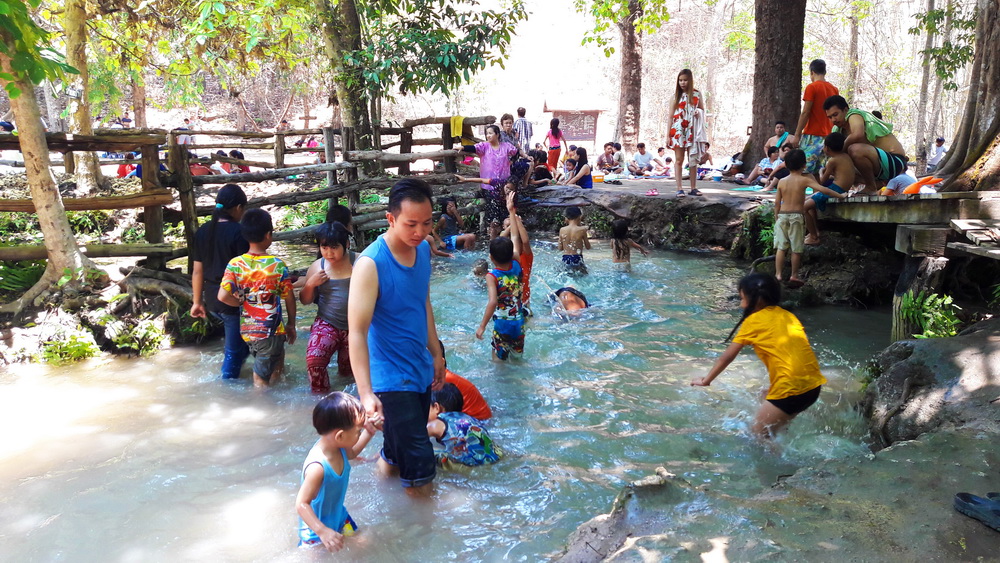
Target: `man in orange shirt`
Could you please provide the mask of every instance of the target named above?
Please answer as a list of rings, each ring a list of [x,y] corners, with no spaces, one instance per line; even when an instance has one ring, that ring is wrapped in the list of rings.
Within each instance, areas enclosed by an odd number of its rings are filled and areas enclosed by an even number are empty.
[[[823,148],[825,137],[832,132],[832,124],[823,109],[824,100],[832,96],[839,95],[838,89],[830,83],[825,80],[826,70],[826,62],[820,58],[811,62],[809,66],[811,82],[805,89],[803,96],[803,107],[795,130],[793,142],[798,142],[798,147],[806,153],[806,165],[805,172],[818,177],[821,168],[825,161]]]
[[[476,386],[464,378],[450,371],[447,367],[444,344],[439,342],[445,362],[445,383],[452,383],[458,388],[462,395],[463,399],[463,403],[462,412],[481,421],[486,421],[492,417],[492,413],[490,408]]]

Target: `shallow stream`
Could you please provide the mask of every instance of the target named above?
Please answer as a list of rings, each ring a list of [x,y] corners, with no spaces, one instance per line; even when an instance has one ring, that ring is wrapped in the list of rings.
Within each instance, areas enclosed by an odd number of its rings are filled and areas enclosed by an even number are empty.
[[[493,408],[492,434],[508,454],[495,466],[438,474],[436,499],[423,505],[407,499],[395,481],[383,481],[373,473],[380,436],[364,451],[367,462],[355,463],[346,505],[362,530],[335,559],[363,561],[538,560],[557,553],[578,524],[608,510],[620,487],[663,466],[690,481],[736,497],[751,497],[799,467],[826,458],[864,456],[863,423],[851,407],[859,388],[856,372],[864,361],[888,343],[889,312],[823,308],[798,310],[829,383],[818,404],[792,423],[779,460],[766,455],[749,441],[746,430],[767,380],[765,368],[749,349],[708,389],[689,387],[690,378],[705,374],[724,346],[721,342],[738,318],[734,286],[742,271],[724,257],[656,252],[648,259],[635,255],[631,274],[613,271],[606,243],[586,255],[592,275],[574,282],[596,306],[582,319],[567,323],[550,315],[544,291],[570,282],[557,272],[557,251],[543,243],[538,244],[533,287],[535,317],[529,323],[524,359],[506,365],[490,362],[488,343],[473,336],[487,297],[469,276],[473,254],[435,262],[431,294],[450,369],[476,383]],[[6,561],[308,561],[327,558],[316,550],[296,548],[294,500],[303,459],[316,438],[310,419],[315,399],[306,388],[304,350],[315,307],[299,308],[300,339],[288,352],[290,376],[274,390],[256,392],[247,379],[227,384],[217,379],[222,342],[165,351],[150,359],[107,359],[59,368],[23,365],[0,374],[0,422],[5,430],[0,452],[0,554]],[[309,255],[300,252],[290,265],[304,269]],[[691,513],[714,510],[703,505]],[[749,525],[734,518],[733,527]]]

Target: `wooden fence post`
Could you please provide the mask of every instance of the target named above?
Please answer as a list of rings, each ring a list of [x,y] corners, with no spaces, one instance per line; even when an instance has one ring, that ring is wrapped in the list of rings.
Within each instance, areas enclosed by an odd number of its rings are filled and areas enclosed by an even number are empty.
[[[400,153],[408,153],[412,152],[413,132],[413,128],[408,128],[400,134]],[[401,163],[398,168],[398,175],[410,175],[410,164],[408,163]]]
[[[188,274],[193,271],[195,236],[198,226],[194,186],[189,166],[188,153],[182,145],[177,144],[175,133],[170,133],[168,139],[169,152],[168,161],[176,179],[178,195],[180,201],[182,218],[187,246],[189,250],[188,255]]]
[[[141,149],[142,167],[143,171],[141,180],[144,192],[157,190],[161,188],[158,176],[160,163],[159,162],[157,145],[143,145]],[[151,244],[158,244],[164,242],[163,225],[163,206],[156,205],[144,207],[145,237],[146,241]],[[164,258],[160,256],[149,256],[145,263],[146,267],[153,269],[163,269],[165,262]]]
[[[70,175],[75,174],[75,160],[73,152],[63,152],[64,172]]]
[[[275,134],[274,139],[274,150],[275,168],[285,168],[285,151],[286,147],[285,142],[285,134],[280,132]]]
[[[442,145],[445,150],[452,149],[453,147],[453,139],[451,133],[451,126],[449,122],[442,125]],[[450,173],[457,173],[456,157],[447,157],[443,159],[444,171]]]
[[[329,163],[335,162],[335,137],[333,127],[322,127],[325,161]],[[336,171],[331,170],[327,172],[327,188],[332,187],[338,184]],[[329,200],[328,208],[332,208],[339,204],[339,196],[332,196]]]

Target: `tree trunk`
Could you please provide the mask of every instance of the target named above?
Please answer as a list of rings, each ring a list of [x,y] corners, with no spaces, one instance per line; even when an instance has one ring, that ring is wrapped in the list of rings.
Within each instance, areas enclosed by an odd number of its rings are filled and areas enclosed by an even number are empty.
[[[930,75],[932,63],[930,51],[934,46],[935,35],[931,29],[927,29],[923,55],[921,85],[918,101],[915,144],[916,168],[914,172],[918,175],[923,175],[926,169],[927,153],[928,145],[926,131],[928,98],[930,83]],[[935,0],[927,0],[927,12],[929,13],[935,10]]]
[[[143,77],[133,73],[131,80],[132,86],[132,102],[134,113],[134,127],[140,129],[144,129],[148,127],[146,113],[146,90]]]
[[[948,153],[939,168],[938,175],[954,175],[950,181],[943,186],[943,191],[994,190],[1000,181],[1000,111],[1000,8],[1000,0],[978,0],[975,52],[970,79],[969,92],[962,121]]]
[[[55,98],[52,93],[50,81],[47,80],[42,82],[43,97],[45,101],[48,123],[47,121],[48,131],[53,132],[63,131],[62,120],[60,116],[60,112],[57,107]]]
[[[620,87],[618,115],[616,130],[620,137],[624,150],[630,153],[635,152],[639,136],[642,82],[642,34],[634,28],[636,20],[642,16],[642,7],[639,0],[628,0],[629,14],[618,26],[621,34],[621,48]]]
[[[348,75],[349,70],[344,63],[344,55],[349,52],[362,49],[361,24],[356,5],[354,0],[338,0],[335,6],[328,0],[316,0],[316,5],[320,18],[326,53],[330,62],[337,104],[340,108],[343,127],[354,127],[358,149],[367,150],[375,148],[375,144],[372,139],[371,119],[368,113],[368,102],[370,97],[362,85],[363,81],[360,76],[352,77]]]
[[[844,89],[843,94],[848,103],[854,106],[854,101],[857,91],[858,77],[860,73],[859,41],[859,18],[853,6],[853,0],[848,0],[848,9],[853,12],[849,19],[850,27],[850,35],[847,64],[848,71],[847,76],[847,83]]]
[[[943,81],[940,75],[935,72],[934,81],[933,95],[930,102],[932,106],[930,123],[928,130],[929,134],[935,138],[939,135],[938,128],[942,109]],[[942,38],[942,45],[947,44],[951,39],[952,14],[954,9],[953,0],[948,0],[947,7],[947,13]]]
[[[781,120],[789,124],[796,124],[800,111],[802,62],[806,0],[756,0],[756,35],[752,132],[742,157],[743,163],[758,162],[764,153],[764,144],[771,135],[775,121]]]
[[[77,89],[80,94],[80,98],[71,98],[69,110],[71,131],[76,134],[93,135],[89,98],[89,77],[86,54],[87,37],[86,24],[87,17],[85,0],[68,0],[65,6],[64,23],[66,42],[67,62],[78,70],[79,74],[66,74],[70,86]],[[99,166],[97,153],[92,152],[74,152],[75,164],[77,189],[85,193],[96,193],[99,186],[104,180]]]
[[[22,91],[21,95],[9,101],[17,120],[20,146],[24,161],[29,186],[43,236],[43,241],[49,257],[45,273],[38,283],[11,305],[14,311],[19,311],[26,303],[31,301],[62,276],[67,269],[76,272],[94,265],[79,251],[64,208],[61,196],[51,171],[49,153],[42,124],[39,106],[33,94],[33,85],[24,81],[16,81],[16,86]],[[13,73],[10,59],[0,50],[0,69],[6,73]]]

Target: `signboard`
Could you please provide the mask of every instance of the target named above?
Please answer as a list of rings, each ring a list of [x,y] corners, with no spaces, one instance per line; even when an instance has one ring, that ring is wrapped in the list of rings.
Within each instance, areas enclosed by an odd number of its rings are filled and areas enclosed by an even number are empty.
[[[577,142],[596,143],[597,121],[600,111],[553,111],[553,117],[560,119],[560,127],[567,142]]]

